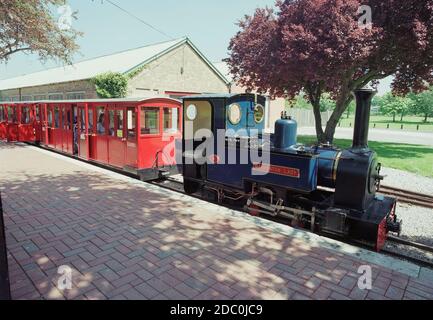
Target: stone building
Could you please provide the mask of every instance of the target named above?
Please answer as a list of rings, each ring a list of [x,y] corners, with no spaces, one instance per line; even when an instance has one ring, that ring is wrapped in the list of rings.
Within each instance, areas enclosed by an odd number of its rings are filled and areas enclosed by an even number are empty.
[[[166,95],[176,98],[189,94],[208,93],[227,93],[229,89],[229,81],[194,45],[187,37],[175,40],[151,45],[140,48],[126,51],[79,62],[70,66],[60,67],[0,81],[0,100],[7,101],[19,101],[89,99],[97,98],[97,94],[91,79],[99,74],[110,71],[124,74],[133,75],[128,84],[128,92],[127,97],[144,97],[156,95]]]

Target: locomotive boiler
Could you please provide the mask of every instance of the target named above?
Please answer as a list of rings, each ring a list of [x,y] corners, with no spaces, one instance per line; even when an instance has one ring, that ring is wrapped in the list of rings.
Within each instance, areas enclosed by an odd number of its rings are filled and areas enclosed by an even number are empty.
[[[297,143],[297,122],[285,114],[275,123],[275,133],[267,139],[264,131],[265,97],[251,94],[231,95],[204,95],[184,98],[183,169],[185,191],[190,194],[200,191],[214,201],[240,205],[250,214],[288,218],[294,226],[307,228],[314,232],[344,238],[370,246],[378,250],[382,248],[389,232],[400,233],[401,223],[396,216],[396,199],[377,194],[382,178],[377,153],[368,147],[368,137],[371,102],[375,92],[369,89],[362,89],[354,92],[357,104],[353,143],[351,148],[343,149],[327,144],[308,146]],[[225,136],[221,146],[221,129]],[[235,155],[236,161],[226,161]]]

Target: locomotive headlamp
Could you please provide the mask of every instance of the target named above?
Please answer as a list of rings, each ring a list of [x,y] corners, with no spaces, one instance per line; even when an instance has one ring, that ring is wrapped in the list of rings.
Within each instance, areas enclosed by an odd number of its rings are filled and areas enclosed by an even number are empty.
[[[192,104],[188,106],[186,110],[186,115],[189,120],[194,121],[196,119],[197,115],[197,107],[193,104]]]
[[[228,118],[230,122],[232,125],[236,125],[240,123],[241,121],[242,116],[242,112],[241,107],[237,104],[231,104],[228,109]]]
[[[263,122],[265,114],[265,110],[263,106],[259,104],[257,104],[254,109],[254,119],[257,124],[259,124]]]

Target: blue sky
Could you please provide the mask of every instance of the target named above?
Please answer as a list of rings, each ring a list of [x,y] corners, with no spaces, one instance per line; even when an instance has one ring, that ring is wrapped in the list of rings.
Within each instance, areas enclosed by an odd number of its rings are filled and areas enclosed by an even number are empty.
[[[212,61],[219,61],[227,56],[227,48],[230,40],[238,30],[236,22],[246,14],[252,14],[257,7],[273,6],[276,0],[161,0],[157,1],[147,0],[112,0],[121,6],[162,31],[173,38],[188,36],[203,53]],[[80,51],[75,57],[75,61],[86,59],[167,40],[168,38],[137,21],[105,1],[101,0],[67,0],[72,9],[78,11],[78,20],[73,22],[73,27],[85,34],[79,39]],[[7,64],[0,64],[0,80],[57,66],[55,62],[50,61],[45,64],[40,63],[36,55],[20,54],[13,55]],[[388,80],[378,89],[382,95],[387,90],[390,81]]]
[[[236,22],[246,14],[252,14],[257,7],[272,6],[276,0],[161,0],[157,1],[145,0],[111,0],[174,38],[188,36],[205,55],[212,61],[219,61],[226,56],[230,38],[237,32]],[[78,11],[78,20],[73,22],[73,27],[85,34],[78,42],[81,48],[80,54],[76,56],[75,61],[86,59],[142,46],[148,44],[164,41],[169,39],[137,21],[105,1],[99,0],[69,0],[68,2],[72,9]],[[24,54],[13,55],[7,65],[0,64],[0,79],[8,78],[37,71],[56,66],[52,61],[44,65],[38,61],[37,56]]]

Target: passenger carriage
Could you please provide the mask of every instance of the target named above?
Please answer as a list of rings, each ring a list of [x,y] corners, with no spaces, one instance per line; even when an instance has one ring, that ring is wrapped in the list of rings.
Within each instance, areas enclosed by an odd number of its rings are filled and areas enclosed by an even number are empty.
[[[125,171],[138,176],[143,180],[152,180],[164,175],[177,172],[175,152],[176,141],[181,139],[182,114],[180,101],[168,98],[153,97],[141,99],[113,99],[58,101],[12,102],[0,103],[0,138],[10,141],[35,142],[46,148],[53,149],[58,152]]]

